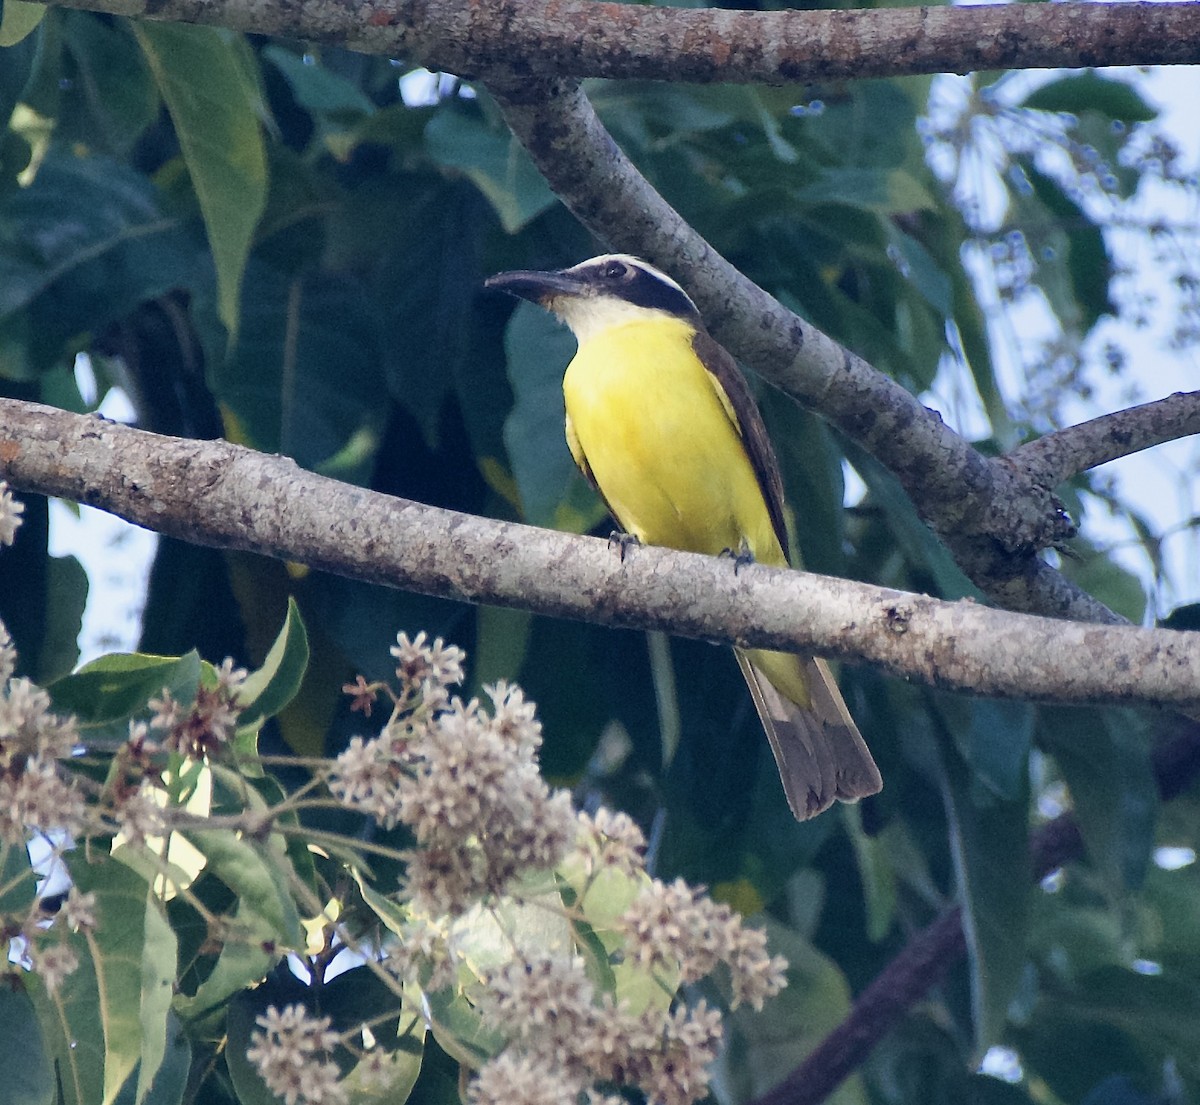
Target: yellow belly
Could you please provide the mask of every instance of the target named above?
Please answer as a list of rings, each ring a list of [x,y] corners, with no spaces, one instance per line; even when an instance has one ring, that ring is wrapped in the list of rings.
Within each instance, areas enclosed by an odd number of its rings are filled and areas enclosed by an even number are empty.
[[[607,330],[583,343],[564,376],[566,410],[580,450],[620,526],[646,543],[711,554],[746,547],[758,562],[782,565],[786,560],[774,532],[761,487],[739,435],[707,371],[691,348],[692,329],[680,320],[659,319],[627,323]]]

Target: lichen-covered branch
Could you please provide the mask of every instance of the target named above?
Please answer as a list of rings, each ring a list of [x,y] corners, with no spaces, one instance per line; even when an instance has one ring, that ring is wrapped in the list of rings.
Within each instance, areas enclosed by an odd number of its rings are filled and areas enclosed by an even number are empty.
[[[1163,443],[1200,433],[1200,391],[1176,393],[1165,398],[1107,414],[1085,422],[1050,433],[1013,451],[1005,459],[1030,481],[1050,490],[1081,472]]]
[[[258,552],[366,581],[467,601],[518,607],[553,616],[669,632],[719,642],[788,649],[871,663],[893,674],[982,695],[1060,702],[1156,703],[1190,709],[1200,706],[1200,636],[1186,632],[1082,624],[1014,614],[966,602],[952,603],[849,581],[757,565],[736,568],[729,560],[645,546],[619,560],[605,542],[443,510],[361,489],[304,471],[287,458],[263,455],[228,443],[170,438],[34,404],[0,398],[0,476],[15,488],[63,497],[99,507],[153,530],[199,544]]]
[[[823,11],[738,12],[715,9],[691,10],[572,0],[434,0],[290,0],[287,4],[239,0],[65,0],[67,6],[139,17],[198,23],[337,44],[365,52],[406,57],[411,62],[473,78],[501,75],[672,79],[699,82],[790,82],[1027,67],[1175,64],[1200,61],[1200,13],[1194,3],[1011,5]]]

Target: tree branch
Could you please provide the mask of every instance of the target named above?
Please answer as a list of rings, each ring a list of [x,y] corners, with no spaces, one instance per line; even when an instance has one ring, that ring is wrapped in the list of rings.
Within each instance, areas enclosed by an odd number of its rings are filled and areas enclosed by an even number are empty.
[[[818,1105],[864,1062],[877,1044],[896,1026],[907,1011],[928,992],[967,951],[960,906],[952,908],[915,935],[857,998],[849,1014],[780,1084],[756,1098],[752,1105]],[[1160,798],[1165,801],[1177,796],[1200,775],[1200,727],[1187,723],[1181,733],[1154,748],[1153,765]],[[1033,880],[1039,881],[1055,869],[1084,855],[1084,841],[1074,814],[1066,813],[1043,825],[1030,839]]]
[[[67,0],[62,5],[136,17],[198,23],[337,44],[367,53],[406,56],[411,62],[472,78],[507,74],[529,77],[562,76],[777,83],[1009,68],[1189,63],[1200,60],[1200,9],[1196,4],[1144,3],[1109,6],[1082,3],[879,9],[864,11],[735,12],[711,9],[685,10],[569,0],[368,0],[358,3],[312,0],[273,4],[236,0]]]
[[[465,515],[375,493],[304,471],[291,461],[225,443],[171,438],[34,404],[0,398],[0,473],[14,488],[64,497],[99,507],[153,530],[199,544],[257,552],[362,580],[470,602],[519,607],[543,614],[611,625],[660,630],[713,641],[808,652],[877,665],[885,671],[980,695],[1058,702],[1158,703],[1187,708],[1200,706],[1200,636],[1180,631],[1095,626],[1013,614],[966,602],[952,603],[843,580],[757,565],[735,570],[728,560],[646,546],[619,562],[603,541]]]
[[[1018,448],[1007,456],[1006,462],[1017,468],[1026,480],[1050,490],[1081,472],[1163,443],[1200,433],[1200,391],[1176,393],[1163,399],[1114,412],[1046,435]]]
[[[1063,542],[1074,532],[1047,488],[1023,480],[1011,465],[990,462],[906,390],[785,307],[728,263],[670,206],[619,149],[576,84],[562,81],[551,85],[523,83],[492,87],[508,122],[558,196],[596,236],[618,248],[642,254],[683,280],[716,336],[763,377],[831,422],[888,466],[975,584],[1005,608],[1111,624],[1121,619],[1040,559],[1036,550]]]

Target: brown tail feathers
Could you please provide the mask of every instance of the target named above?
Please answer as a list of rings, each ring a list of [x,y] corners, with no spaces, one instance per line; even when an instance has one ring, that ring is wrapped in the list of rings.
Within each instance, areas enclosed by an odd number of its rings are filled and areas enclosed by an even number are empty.
[[[791,810],[798,820],[810,819],[829,807],[835,800],[852,801],[877,793],[882,787],[882,777],[841,696],[828,665],[821,659],[795,657],[780,653],[749,652],[734,650],[768,737]],[[778,688],[780,668],[786,664],[788,691]],[[763,667],[771,669],[777,682],[770,679]]]

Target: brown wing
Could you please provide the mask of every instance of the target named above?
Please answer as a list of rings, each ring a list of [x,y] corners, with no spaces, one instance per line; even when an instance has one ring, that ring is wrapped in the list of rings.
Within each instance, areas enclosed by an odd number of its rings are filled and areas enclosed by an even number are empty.
[[[741,437],[763,493],[777,538],[786,558],[789,554],[784,511],[783,485],[777,460],[760,413],[745,377],[731,355],[705,331],[698,329],[693,338],[693,349],[709,373],[725,408]]]

